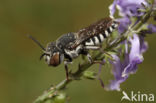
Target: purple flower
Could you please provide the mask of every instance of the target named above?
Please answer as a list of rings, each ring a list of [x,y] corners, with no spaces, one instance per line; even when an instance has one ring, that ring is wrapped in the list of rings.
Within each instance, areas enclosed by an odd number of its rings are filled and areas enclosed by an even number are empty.
[[[139,33],[143,35],[156,33],[156,25],[152,24],[150,24],[146,27],[148,28],[145,30],[139,31],[141,32]]]
[[[110,10],[110,16],[113,16],[115,14],[116,8],[116,6],[119,11],[119,15],[122,16],[140,16],[144,13],[138,12],[138,8],[142,8],[144,7],[140,4],[142,3],[146,5],[147,5],[147,4],[146,0],[114,0],[113,4],[112,5],[111,4],[109,8]]]
[[[139,64],[143,62],[142,49],[144,48],[141,48],[140,40],[138,36],[135,34],[133,36],[133,40],[131,37],[130,41],[131,45],[131,49],[129,54],[129,58],[127,58],[129,61],[125,69],[124,70],[122,75],[125,76],[123,75],[128,75],[130,73],[135,73],[137,68],[137,64]]]
[[[122,76],[122,72],[124,71],[124,67],[122,67],[122,64],[119,57],[115,55],[112,55],[112,56],[114,59],[114,61],[111,61],[111,63],[113,66],[113,73],[115,80],[112,80],[108,88],[110,90],[116,90],[120,91],[120,84],[126,80],[127,78],[127,76],[123,77]]]
[[[151,33],[156,33],[156,25],[152,24],[149,24],[148,27],[148,31]]]
[[[124,32],[124,31],[128,29],[128,25],[132,24],[131,23],[130,19],[126,16],[126,17],[118,19],[116,20],[120,22],[118,29],[118,30],[120,34]]]
[[[148,44],[145,40],[144,42],[144,37],[142,36],[140,36],[140,52],[142,53],[146,52],[146,51],[148,48]]]
[[[147,44],[143,41],[139,41],[144,39],[140,39],[138,35],[134,34],[132,39],[131,37],[129,41],[131,45],[130,51],[129,53],[127,52],[125,53],[125,57],[123,61],[121,61],[119,57],[115,55],[112,55],[112,56],[114,59],[114,61],[111,61],[111,62],[113,66],[113,74],[115,78],[115,80],[112,80],[110,86],[109,84],[109,89],[112,90],[120,90],[120,84],[126,80],[130,74],[134,74],[135,73],[137,69],[137,65],[143,62],[143,58],[142,53],[146,51],[147,49],[147,45],[144,44]],[[126,46],[127,48],[125,49],[128,49],[128,46]]]

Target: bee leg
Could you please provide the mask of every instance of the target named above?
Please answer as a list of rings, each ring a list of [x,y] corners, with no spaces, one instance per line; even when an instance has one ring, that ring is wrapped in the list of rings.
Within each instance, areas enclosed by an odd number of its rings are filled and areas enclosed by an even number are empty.
[[[100,48],[100,46],[86,46],[85,49],[90,50],[99,50]]]
[[[86,46],[85,49],[90,50],[100,50],[100,52],[104,53],[104,50],[102,49],[102,45],[98,45],[100,46]]]
[[[98,60],[93,60],[90,54],[88,52],[87,56],[88,60],[91,64],[99,64],[104,65],[104,62],[99,60],[97,61]]]
[[[69,66],[65,65],[66,76],[66,80],[69,80],[69,76],[68,67]]]
[[[88,61],[92,64],[102,64],[102,61],[94,61],[89,53],[87,55]]]
[[[103,66],[103,62],[101,61],[94,61],[91,56],[88,52],[87,47],[86,49],[85,47],[84,50],[80,51],[82,52],[80,53],[86,56],[87,56],[88,60],[91,64],[102,64]],[[98,50],[101,48],[97,46],[89,46],[94,48],[92,48],[93,49],[95,50],[95,48]],[[90,48],[88,48],[88,49],[92,49]]]
[[[88,60],[92,65],[93,61],[93,60],[90,54],[88,52],[87,56]]]
[[[73,62],[69,61],[64,61],[65,68],[66,74],[66,79],[69,80],[69,73],[68,68],[68,64],[71,64]]]
[[[89,53],[87,52],[86,54],[88,59],[90,63],[95,64],[99,64],[103,65],[104,63],[103,62],[99,60],[100,61],[94,61]],[[91,50],[100,50],[101,51],[102,46],[101,45],[99,46],[86,46],[85,49],[88,50],[86,49]]]

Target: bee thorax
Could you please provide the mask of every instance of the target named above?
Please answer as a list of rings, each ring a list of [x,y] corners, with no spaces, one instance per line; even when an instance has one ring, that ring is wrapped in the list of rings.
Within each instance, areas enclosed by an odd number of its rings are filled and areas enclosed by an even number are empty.
[[[67,49],[65,49],[65,53],[71,57],[72,59],[78,57],[82,49],[82,45],[80,45],[75,49],[71,50]]]

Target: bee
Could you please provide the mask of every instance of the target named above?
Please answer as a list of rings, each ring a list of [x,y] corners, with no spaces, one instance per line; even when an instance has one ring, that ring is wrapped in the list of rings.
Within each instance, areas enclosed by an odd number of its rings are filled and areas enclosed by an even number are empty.
[[[39,46],[40,46],[43,51],[43,53],[40,57],[41,60],[44,56],[44,58],[46,62],[49,66],[53,66],[55,67],[59,65],[60,65],[63,61],[65,65],[66,75],[68,80],[68,69],[67,65],[73,61],[73,59],[77,58],[80,55],[86,55],[88,59],[91,63],[93,62],[92,58],[89,53],[89,50],[96,50],[100,49],[99,45],[107,38],[109,37],[112,32],[116,29],[117,29],[119,22],[118,22],[113,19],[109,17],[100,20],[93,24],[87,27],[82,29],[77,32],[72,32],[65,34],[64,34],[55,41],[53,42],[48,43],[46,48],[45,48],[34,38],[30,35],[26,35],[31,39]]]

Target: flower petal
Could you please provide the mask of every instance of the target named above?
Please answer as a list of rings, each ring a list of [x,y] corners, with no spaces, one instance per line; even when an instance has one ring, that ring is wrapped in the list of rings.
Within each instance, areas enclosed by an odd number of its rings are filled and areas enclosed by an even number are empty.
[[[148,47],[144,47],[145,43],[144,41],[139,41],[141,40],[138,35],[134,34],[132,39],[131,37],[130,40],[130,46],[131,44],[130,52],[128,53],[126,52],[124,57],[125,57],[123,61],[121,61],[119,57],[115,55],[112,55],[112,56],[114,60],[114,61],[109,62],[113,65],[113,74],[115,78],[115,80],[112,80],[109,86],[109,90],[120,90],[120,84],[126,80],[130,74],[132,74],[136,72],[138,64],[142,63],[143,62],[143,58],[142,54],[147,48]],[[126,46],[128,43],[129,42],[125,42]],[[128,47],[127,45],[125,49],[128,49]]]
[[[124,31],[128,29],[128,25],[132,24],[131,23],[130,19],[126,16],[127,17],[124,17],[116,20],[120,22],[118,29],[118,30],[120,34],[124,32]]]
[[[150,24],[149,23],[148,28],[151,33],[156,33],[156,25],[152,24]]]
[[[114,0],[114,1],[109,7],[110,15],[112,18],[114,14],[115,14],[117,2],[119,0]]]
[[[140,4],[143,3],[145,5],[147,5],[147,2],[144,0],[115,0],[111,6],[109,8],[110,10],[110,14],[113,15],[114,15],[115,11],[116,11],[116,7],[117,7],[119,11],[119,15],[122,16],[128,16],[126,15],[131,16],[142,16],[143,14],[144,13],[138,12],[138,8],[142,8],[143,10],[143,6]]]
[[[114,61],[111,61],[111,62],[113,66],[113,74],[115,78],[115,80],[112,80],[108,88],[110,90],[118,90],[119,92],[120,88],[120,83],[124,82],[125,81],[127,77],[122,77],[121,75],[123,74],[121,74],[123,70],[123,68],[121,66],[121,62],[119,57],[115,55],[112,55],[112,56],[114,59]]]
[[[134,34],[133,36],[133,40],[131,37],[130,41],[131,45],[131,49],[129,55],[129,65],[127,64],[126,70],[122,73],[125,75],[127,75],[135,73],[137,69],[137,65],[143,62],[143,58],[142,53],[140,47],[140,40],[138,35]]]

